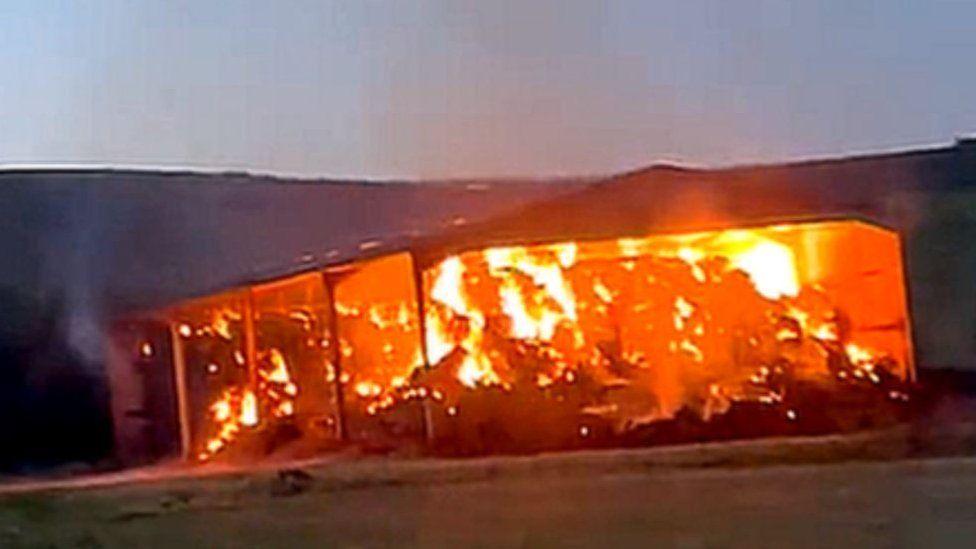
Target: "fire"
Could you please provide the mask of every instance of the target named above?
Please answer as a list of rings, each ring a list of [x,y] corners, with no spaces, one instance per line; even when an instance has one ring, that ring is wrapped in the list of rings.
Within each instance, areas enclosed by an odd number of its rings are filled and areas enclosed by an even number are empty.
[[[838,339],[838,335],[836,331],[836,327],[830,324],[823,324],[811,330],[810,335],[815,338],[824,341],[835,341]]]
[[[763,241],[753,244],[739,253],[733,253],[728,256],[733,267],[741,270],[749,275],[758,293],[767,298],[773,300],[786,296],[795,297],[799,291],[799,285],[792,251],[784,245],[768,241]]]
[[[494,371],[490,362],[484,355],[479,354],[478,356],[467,355],[462,362],[457,374],[458,380],[467,387],[474,388],[480,384],[485,385],[500,384],[500,379]]]
[[[686,321],[691,318],[694,311],[694,306],[683,297],[679,296],[675,298],[674,304],[675,312],[673,317],[675,329],[680,331],[684,329]]]
[[[397,415],[434,422],[434,435],[448,421],[446,432],[466,428],[505,440],[484,416],[504,418],[505,429],[525,429],[527,439],[551,437],[550,428],[581,444],[642,429],[655,422],[693,417],[710,422],[741,405],[767,409],[780,421],[803,425],[813,415],[795,395],[798,386],[867,388],[902,402],[906,354],[898,354],[896,323],[863,323],[848,313],[857,286],[823,277],[834,266],[858,259],[845,256],[829,265],[808,250],[779,231],[758,229],[528,246],[490,247],[449,256],[423,270],[420,305],[412,282],[392,292],[387,276],[358,280],[344,272],[361,291],[343,293],[341,282],[334,300],[335,324],[322,331],[313,307],[294,308],[283,317],[304,332],[293,340],[258,333],[258,352],[244,356],[239,313],[219,308],[202,327],[186,325],[191,335],[205,334],[227,347],[222,357],[200,364],[212,381],[231,379],[211,393],[206,436],[193,447],[202,461],[212,458],[245,438],[271,432],[284,421],[290,428],[299,423],[313,390],[296,366],[294,344],[336,357],[317,362],[316,375],[345,396],[353,420],[392,426]],[[187,338],[183,325],[176,325],[177,333]]]
[[[854,365],[861,365],[870,364],[874,357],[873,357],[872,353],[856,344],[852,343],[848,343],[844,348],[849,359]]]
[[[378,396],[382,391],[382,387],[378,384],[366,381],[356,383],[354,389],[357,395],[362,398],[366,398]]]
[[[593,286],[593,290],[597,297],[606,304],[612,303],[614,299],[613,293],[607,288],[599,278],[594,280]]]
[[[212,404],[211,408],[213,415],[215,421],[223,423],[230,419],[232,414],[231,404],[225,397]]]
[[[145,358],[149,358],[153,356],[155,351],[151,343],[147,342],[143,342],[139,348],[140,355]]]
[[[561,244],[553,247],[556,252],[556,261],[538,257],[530,253],[523,247],[501,248],[492,248],[485,250],[484,257],[487,262],[490,275],[508,281],[506,290],[511,291],[517,287],[516,279],[519,274],[529,277],[534,284],[545,292],[546,296],[557,304],[566,318],[572,320],[576,320],[576,301],[571,288],[563,276],[563,269],[558,258],[565,253],[560,250],[572,249],[575,258],[575,244]]]
[[[247,391],[241,392],[235,388],[225,390],[209,407],[210,416],[216,427],[216,433],[205,441],[202,449],[197,456],[200,461],[207,461],[236,441],[243,427],[254,428],[258,423],[257,402],[254,393]]]
[[[257,406],[257,397],[251,390],[245,390],[244,394],[241,401],[241,410],[239,420],[242,425],[250,427],[257,425],[259,420]]]
[[[548,391],[579,376],[608,384],[608,388],[587,397],[595,400],[584,409],[627,424],[670,418],[681,407],[699,407],[704,418],[723,413],[735,402],[752,401],[777,406],[787,398],[778,382],[784,370],[765,366],[787,360],[796,363],[791,375],[814,379],[835,378],[829,357],[844,353],[851,367],[843,375],[875,382],[874,365],[886,359],[885,355],[867,351],[841,334],[830,302],[820,285],[802,283],[793,248],[760,231],[738,230],[678,236],[668,241],[632,238],[615,240],[610,249],[603,243],[570,242],[547,246],[490,248],[447,258],[429,271],[427,340],[429,362],[437,370],[459,349],[462,356],[453,362],[455,381],[466,391],[497,385],[516,392],[524,368],[534,390]],[[446,384],[440,387],[453,403],[464,394]],[[797,420],[797,411],[791,410],[787,418]]]
[[[271,349],[269,352],[269,361],[273,368],[264,374],[264,377],[270,382],[284,384],[290,384],[290,377],[288,373],[287,366],[283,354],[277,349]]]
[[[260,423],[260,410],[263,403],[275,418],[283,418],[295,415],[295,399],[298,393],[298,386],[292,381],[284,356],[279,349],[272,348],[267,353],[265,367],[258,371],[260,380],[256,390],[248,386],[231,387],[223,392],[209,407],[211,417],[216,427],[216,433],[204,443],[204,449],[197,457],[202,461],[208,460],[235,441],[243,428],[255,429]],[[209,364],[208,371],[214,372],[210,367],[217,364]]]
[[[640,239],[628,238],[622,238],[617,240],[620,255],[624,257],[636,257],[642,254],[642,251],[644,242]]]
[[[283,353],[278,348],[270,348],[264,353],[262,362],[258,370],[258,382],[255,387],[248,384],[231,387],[223,392],[209,407],[211,417],[215,425],[216,433],[204,443],[204,449],[198,455],[199,460],[206,461],[232,444],[239,436],[243,428],[255,429],[261,422],[261,409],[269,410],[272,416],[279,419],[293,416],[296,410],[295,399],[299,392],[299,387],[293,380]],[[219,364],[209,363],[206,370],[212,374],[219,372]],[[300,323],[305,320],[296,318]]]
[[[440,264],[439,272],[431,290],[431,300],[447,309],[451,318],[464,318],[466,325],[466,334],[457,341],[448,331],[440,316],[434,312],[428,316],[426,339],[428,356],[431,363],[437,363],[459,346],[465,351],[465,357],[458,368],[457,377],[464,386],[475,387],[480,383],[485,384],[498,383],[498,377],[492,370],[490,359],[482,351],[482,341],[484,336],[485,318],[482,312],[472,307],[463,290],[465,267],[458,256],[451,256]],[[530,329],[526,327],[517,327],[513,325],[513,330]],[[517,292],[510,294],[515,297]],[[516,307],[520,304],[510,304]]]
[[[229,309],[223,309],[215,311],[209,328],[222,338],[229,341],[233,338],[231,327],[231,322],[240,320],[240,315]]]
[[[572,267],[576,260],[578,249],[577,243],[570,243],[557,244],[554,248],[557,255],[559,264],[564,270]]]
[[[447,328],[442,322],[437,314],[428,314],[427,319],[427,329],[425,334],[425,338],[428,360],[434,364],[438,363],[456,347],[447,334]]]
[[[448,307],[459,315],[469,315],[473,312],[469,310],[467,301],[461,292],[464,270],[464,266],[459,257],[453,256],[444,260],[440,265],[440,273],[431,290],[431,298]]]
[[[534,340],[551,340],[556,326],[561,319],[560,314],[544,308],[539,308],[536,312],[531,311],[525,301],[523,294],[515,282],[510,279],[504,282],[499,291],[502,310],[511,320],[511,335],[517,339]]]
[[[691,274],[699,283],[705,283],[704,272],[699,263],[709,257],[721,257],[727,260],[730,270],[738,270],[749,276],[756,291],[765,298],[775,300],[785,297],[797,297],[800,287],[794,252],[790,247],[753,231],[745,230],[731,230],[703,240],[702,235],[689,235],[685,240],[701,240],[697,245],[684,245],[673,251],[664,250],[663,255],[673,255],[683,261],[691,267]]]

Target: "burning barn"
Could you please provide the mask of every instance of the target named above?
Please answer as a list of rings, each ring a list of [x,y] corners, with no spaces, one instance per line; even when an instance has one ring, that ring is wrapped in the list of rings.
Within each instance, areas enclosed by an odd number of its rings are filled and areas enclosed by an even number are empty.
[[[877,400],[903,402],[914,375],[900,239],[894,231],[862,221],[839,219],[696,232],[472,248],[436,259],[406,251],[320,269],[202,297],[117,324],[110,367],[119,447],[134,459],[176,453],[199,462],[225,456],[250,460],[278,451],[313,453],[350,441],[373,446],[424,440],[436,450],[464,453],[532,451],[619,443],[656,424],[689,412],[704,422],[742,406],[756,406],[785,425],[809,414],[822,419],[824,402],[810,401],[812,393],[867,392],[858,405],[877,406]]]
[[[115,253],[82,271],[100,276],[99,361],[106,384],[114,454],[125,465],[177,458],[194,463],[318,455],[352,445],[376,452],[410,448],[427,453],[461,455],[640,445],[768,435],[846,431],[890,424],[906,414],[919,359],[925,366],[966,365],[973,355],[976,305],[971,308],[966,253],[952,244],[969,233],[951,205],[966,202],[974,171],[971,144],[965,141],[946,149],[774,166],[707,171],[657,167],[598,180],[505,185],[464,182],[427,185],[290,184],[224,175],[105,173],[83,194],[93,210],[127,214],[132,224],[107,222],[95,231]],[[166,200],[135,193],[134,180],[163,178],[181,193]],[[93,174],[42,174],[59,181]],[[255,262],[285,264],[283,269],[252,268]]]
[[[869,216],[824,203],[804,204],[803,189],[777,192],[764,181],[741,184],[666,168],[656,178],[655,204],[611,205],[606,217],[593,217],[586,194],[617,202],[629,176],[599,184],[562,200],[531,205],[511,219],[498,219],[418,238],[398,250],[363,252],[363,258],[307,268],[293,274],[243,285],[120,319],[113,327],[109,365],[117,446],[126,461],[137,462],[174,454],[193,461],[261,459],[269,455],[308,456],[349,444],[384,449],[416,444],[436,453],[473,454],[658,443],[701,438],[844,430],[887,424],[898,417],[915,376],[901,236]],[[715,199],[742,206],[725,212]]]

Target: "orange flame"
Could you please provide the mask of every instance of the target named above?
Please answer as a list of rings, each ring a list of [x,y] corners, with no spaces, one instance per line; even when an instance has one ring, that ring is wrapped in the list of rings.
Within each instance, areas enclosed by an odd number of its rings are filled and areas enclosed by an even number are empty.
[[[497,348],[499,335],[530,346],[516,348],[516,360],[530,352],[544,358],[550,368],[532,374],[533,386],[544,390],[580,369],[591,369],[589,375],[630,385],[636,391],[648,391],[642,401],[656,411],[633,414],[645,420],[670,416],[677,408],[699,399],[705,403],[704,416],[725,411],[733,400],[751,399],[776,405],[783,396],[774,390],[756,393],[742,384],[769,384],[772,376],[755,374],[753,367],[740,373],[732,363],[741,359],[728,354],[736,339],[747,341],[752,361],[772,360],[782,344],[811,349],[796,355],[803,360],[821,360],[813,371],[827,371],[824,345],[839,341],[838,327],[826,310],[812,312],[799,305],[800,291],[821,292],[816,288],[802,288],[793,249],[759,231],[736,230],[675,237],[673,248],[648,239],[617,239],[615,254],[600,243],[565,243],[547,246],[490,248],[447,258],[432,269],[426,339],[430,363],[435,366],[459,347],[463,352],[454,375],[460,385],[470,389],[488,385],[509,386],[514,379],[510,353]],[[876,353],[860,352],[860,347],[847,345],[853,375],[873,379],[869,370],[878,360]],[[647,371],[642,387],[609,371],[613,360],[623,360]],[[715,382],[697,388],[688,377],[700,366],[705,364]],[[607,339],[618,338],[620,359],[613,359]],[[670,332],[657,319],[668,309]],[[590,407],[594,410],[621,410],[618,404]],[[795,325],[775,325],[777,318],[794,319]],[[586,282],[592,290],[580,294],[575,288]],[[753,333],[743,333],[743,322],[753,323]],[[737,285],[740,278],[748,284],[748,295]],[[684,264],[684,274],[668,259]],[[686,275],[693,285],[679,281]],[[467,329],[455,329],[460,321]],[[615,324],[617,332],[606,331]]]
[[[833,294],[808,276],[812,255],[767,229],[528,246],[496,247],[449,256],[424,273],[424,357],[419,345],[416,308],[409,301],[352,299],[334,303],[340,322],[336,339],[344,370],[339,376],[329,363],[320,375],[351,390],[348,400],[370,415],[380,415],[410,400],[428,400],[443,411],[440,420],[458,422],[460,411],[494,409],[471,401],[484,395],[572,403],[577,414],[566,419],[575,439],[602,436],[605,424],[619,431],[673,416],[684,408],[706,419],[725,413],[739,401],[776,407],[777,416],[802,423],[809,414],[793,409],[784,376],[811,383],[836,382],[884,385],[883,379],[898,367],[884,339],[857,327],[832,300]],[[297,396],[315,393],[301,386],[279,348],[260,349],[256,377],[225,392],[210,406],[211,434],[199,453],[203,460],[225,450],[238,438],[267,429],[248,429],[295,416]],[[232,315],[219,311],[210,326],[211,335],[230,341]],[[241,374],[248,365],[239,349],[232,354],[240,369],[220,365],[211,374]],[[310,308],[289,315],[307,330],[317,322]],[[892,399],[902,400],[902,393],[891,388]],[[403,342],[412,338],[418,346],[405,348]],[[318,333],[308,345],[318,348]]]

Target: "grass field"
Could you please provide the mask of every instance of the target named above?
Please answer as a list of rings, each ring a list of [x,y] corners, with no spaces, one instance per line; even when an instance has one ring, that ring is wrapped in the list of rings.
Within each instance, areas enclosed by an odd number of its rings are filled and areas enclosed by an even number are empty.
[[[972,429],[957,426],[951,437],[938,433],[938,449],[909,428],[850,436],[765,440],[652,449],[457,460],[402,460],[378,458],[307,463],[298,468],[267,468],[245,472],[172,471],[152,480],[124,475],[104,478],[95,483],[8,485],[0,499],[0,547],[260,547],[484,546],[499,547],[659,545],[693,547],[730,546],[958,546],[976,537],[976,458],[939,456],[971,453]]]

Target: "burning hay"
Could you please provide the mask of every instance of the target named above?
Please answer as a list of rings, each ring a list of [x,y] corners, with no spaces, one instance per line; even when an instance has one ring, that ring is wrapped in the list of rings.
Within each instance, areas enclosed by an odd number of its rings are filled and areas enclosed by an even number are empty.
[[[197,460],[264,454],[304,440],[308,451],[319,451],[345,439],[383,446],[424,438],[433,450],[465,454],[633,444],[795,432],[855,428],[894,418],[905,401],[912,372],[899,243],[894,233],[856,222],[830,222],[641,238],[489,248],[449,255],[416,275],[410,254],[399,254],[324,273],[314,273],[257,287],[178,310],[175,341],[182,349],[185,436]]]
[[[445,397],[434,405],[448,415],[440,429],[456,434],[493,428],[496,443],[510,450],[587,445],[586,438],[631,436],[653,424],[687,416],[704,423],[729,412],[757,405],[791,423],[800,419],[802,401],[814,393],[854,392],[869,386],[877,393],[899,403],[907,398],[903,385],[907,364],[903,322],[892,322],[882,331],[901,332],[898,338],[880,337],[876,326],[865,327],[862,302],[852,312],[832,297],[830,277],[812,282],[809,272],[830,262],[830,253],[808,262],[806,274],[798,268],[789,227],[774,231],[732,231],[675,237],[490,249],[448,258],[427,272],[425,294],[429,299],[426,336],[431,371],[418,373],[417,383]],[[871,322],[886,321],[881,307],[872,312]]]

